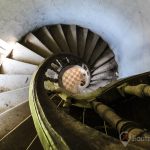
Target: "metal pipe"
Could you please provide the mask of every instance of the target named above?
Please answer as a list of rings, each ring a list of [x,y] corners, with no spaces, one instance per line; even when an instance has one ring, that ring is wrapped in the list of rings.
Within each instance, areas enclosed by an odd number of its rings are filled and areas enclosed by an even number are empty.
[[[149,147],[150,149],[150,141],[149,142],[150,138],[150,134],[146,132],[145,131],[144,129],[140,129],[135,122],[129,121],[122,118],[114,112],[114,110],[109,107],[101,102],[92,101],[91,104],[94,109],[96,113],[98,113],[101,118],[106,121],[114,128],[118,131],[119,135],[120,134],[124,132],[127,132],[128,134],[128,139],[129,141],[133,141],[134,143],[139,145],[140,146],[147,148]],[[138,137],[141,138],[141,137],[145,139],[145,140],[145,141],[138,141],[134,140]],[[147,140],[146,142],[146,139],[149,139]]]
[[[140,97],[150,96],[150,85],[144,84],[138,84],[140,85],[133,86],[127,85],[123,86],[120,90],[124,93],[137,96]]]

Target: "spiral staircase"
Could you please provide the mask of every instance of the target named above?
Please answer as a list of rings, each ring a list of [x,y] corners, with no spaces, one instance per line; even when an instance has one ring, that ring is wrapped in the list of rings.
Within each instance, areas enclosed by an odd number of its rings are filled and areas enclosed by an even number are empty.
[[[101,37],[89,30],[75,25],[66,25],[58,24],[56,25],[46,26],[29,33],[23,37],[20,41],[12,45],[0,40],[0,55],[1,59],[0,82],[0,100],[1,98],[0,107],[0,150],[9,150],[32,149],[37,150],[43,149],[38,138],[36,131],[34,127],[29,107],[28,99],[29,86],[32,75],[38,68],[45,59],[54,55],[57,58],[53,62],[55,66],[59,66],[59,67],[81,63],[80,67],[86,68],[86,72],[88,69],[88,82],[83,87],[80,92],[88,93],[106,85],[111,82],[117,79],[117,65],[114,54],[107,44]],[[65,63],[61,60],[65,58]]]
[[[104,149],[127,149],[131,150],[144,148],[149,149],[149,143],[143,143],[139,148],[139,143],[130,143],[124,148],[120,141],[118,140],[120,131],[115,129],[126,121],[125,128],[133,129],[136,127],[133,123],[139,123],[140,129],[144,129],[144,133],[149,137],[150,135],[147,131],[150,126],[149,118],[150,108],[149,98],[145,97],[144,92],[140,92],[138,84],[145,84],[150,85],[149,73],[139,74],[150,70],[149,64],[150,48],[149,40],[150,34],[149,30],[150,20],[150,0],[141,1],[119,0],[114,1],[110,0],[98,0],[94,1],[90,0],[83,1],[77,0],[48,0],[44,1],[40,0],[27,1],[23,0],[19,1],[15,0],[1,0],[0,5],[0,45],[0,61],[1,65],[0,78],[0,150],[10,150],[31,149],[35,150],[50,149],[70,149],[74,150],[79,149]],[[91,101],[85,101],[92,91],[97,97],[107,85],[106,91],[92,103],[101,102],[114,109],[121,117],[114,125],[115,120],[114,116],[105,114],[97,105],[85,105],[93,102]],[[73,82],[77,85],[75,89],[68,87],[68,81],[64,77],[75,71],[77,71],[83,77],[78,80],[82,82]],[[78,96],[72,97],[77,91],[85,98],[83,102]],[[116,81],[119,73],[119,78],[131,76],[137,74],[137,76],[131,77]],[[70,103],[66,98],[67,93],[74,99]],[[58,84],[61,88],[61,95],[55,88]],[[128,83],[129,87],[125,85],[122,83]],[[121,89],[126,89],[127,94]],[[99,111],[101,115],[96,115]],[[105,109],[108,109],[105,105]]]

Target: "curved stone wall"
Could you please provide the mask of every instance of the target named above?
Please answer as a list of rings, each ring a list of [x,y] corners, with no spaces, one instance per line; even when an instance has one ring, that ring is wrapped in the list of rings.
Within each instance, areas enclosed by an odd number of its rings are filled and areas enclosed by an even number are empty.
[[[0,5],[0,38],[7,41],[16,41],[22,37],[26,33],[34,29],[45,25],[61,23],[70,24],[77,24],[84,27],[87,27],[101,36],[109,43],[111,47],[114,51],[119,67],[119,73],[120,77],[124,77],[144,72],[150,70],[150,58],[149,60],[150,52],[150,0],[143,0],[145,1],[137,0],[84,0],[29,0],[1,0]]]

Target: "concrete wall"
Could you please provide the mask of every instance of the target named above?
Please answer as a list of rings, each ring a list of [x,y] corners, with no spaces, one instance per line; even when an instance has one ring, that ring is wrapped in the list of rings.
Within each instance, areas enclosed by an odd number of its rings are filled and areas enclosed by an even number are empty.
[[[123,77],[143,72],[150,70],[150,10],[150,0],[90,0],[0,0],[0,38],[7,41],[16,41],[25,34],[30,31],[37,27],[50,24],[62,23],[71,24],[77,24],[89,28],[95,32],[103,37],[110,45],[115,52],[117,61],[119,65],[119,71],[120,77]]]

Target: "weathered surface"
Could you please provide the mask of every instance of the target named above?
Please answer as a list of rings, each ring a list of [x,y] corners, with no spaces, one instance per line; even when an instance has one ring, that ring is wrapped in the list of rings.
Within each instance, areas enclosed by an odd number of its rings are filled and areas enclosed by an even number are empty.
[[[88,0],[84,1],[76,0],[48,0],[44,1],[40,0],[29,1],[28,3],[24,0],[19,1],[15,0],[1,0],[0,11],[0,16],[1,20],[0,25],[0,37],[4,40],[12,41],[16,41],[27,33],[35,28],[46,25],[51,24],[63,23],[70,24],[77,24],[88,28],[94,31],[105,39],[113,49],[117,58],[117,61],[119,65],[119,71],[120,77],[123,77],[150,70],[150,66],[149,65],[150,61],[149,57],[150,53],[150,43],[149,45],[150,31],[149,27],[150,25],[150,8],[150,0],[144,0],[144,2],[140,0],[133,1],[127,0],[114,0],[116,1],[108,0]]]
[[[8,111],[5,112],[0,115],[0,139],[8,133],[14,128],[21,122],[30,115],[29,105],[28,102],[25,102],[21,104],[16,106],[16,107],[13,108],[8,110]]]

